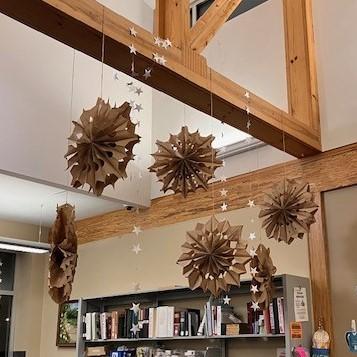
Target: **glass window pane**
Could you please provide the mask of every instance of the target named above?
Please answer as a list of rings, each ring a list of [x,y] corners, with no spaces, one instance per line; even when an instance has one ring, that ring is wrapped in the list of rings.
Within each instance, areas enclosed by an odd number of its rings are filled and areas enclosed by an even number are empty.
[[[8,355],[9,344],[10,330],[11,316],[12,296],[1,296],[0,294],[0,357],[7,357]]]
[[[15,260],[15,254],[11,253],[8,253],[0,252],[0,290],[7,291],[12,291],[14,286],[14,280]]]

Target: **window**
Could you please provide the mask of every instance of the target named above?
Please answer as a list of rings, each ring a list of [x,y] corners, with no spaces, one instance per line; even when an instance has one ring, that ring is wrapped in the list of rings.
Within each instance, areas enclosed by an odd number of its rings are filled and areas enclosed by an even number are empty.
[[[0,357],[7,357],[9,352],[9,348],[11,327],[11,317],[13,296],[14,282],[15,260],[15,254],[10,253],[6,253],[0,252]]]

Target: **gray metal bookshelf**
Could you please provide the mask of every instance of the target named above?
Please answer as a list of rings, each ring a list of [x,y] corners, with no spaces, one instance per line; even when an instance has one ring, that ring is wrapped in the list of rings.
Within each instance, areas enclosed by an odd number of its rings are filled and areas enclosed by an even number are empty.
[[[130,307],[133,302],[146,306],[154,307],[170,304],[177,306],[189,308],[201,306],[209,299],[210,295],[199,290],[192,291],[187,288],[175,288],[156,291],[140,292],[111,296],[105,296],[93,298],[82,298],[79,302],[79,311],[77,343],[77,357],[85,357],[86,346],[110,345],[115,346],[154,346],[168,348],[179,348],[181,343],[183,348],[204,348],[209,346],[217,348],[221,351],[220,357],[234,357],[238,352],[241,344],[246,349],[251,347],[252,356],[260,356],[263,350],[265,356],[276,356],[276,348],[285,348],[287,356],[291,356],[292,347],[301,345],[309,348],[312,334],[310,281],[306,278],[289,275],[281,275],[274,278],[275,296],[284,297],[285,334],[264,335],[260,334],[242,334],[234,336],[201,336],[138,338],[123,338],[103,340],[94,340],[88,341],[83,338],[83,322],[82,317],[88,312],[105,312],[114,310],[118,308]],[[295,320],[294,303],[294,287],[302,287],[307,289],[308,309],[310,321],[302,323],[303,333],[303,338],[294,340],[290,337],[290,323]],[[250,302],[250,281],[243,281],[240,287],[232,288],[228,295],[232,298],[231,304],[238,313],[246,310],[246,302]]]

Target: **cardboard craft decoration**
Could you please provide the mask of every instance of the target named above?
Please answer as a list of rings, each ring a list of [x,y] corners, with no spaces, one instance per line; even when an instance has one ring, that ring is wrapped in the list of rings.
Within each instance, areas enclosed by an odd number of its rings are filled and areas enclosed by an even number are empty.
[[[318,209],[318,205],[313,200],[313,194],[311,193],[309,184],[303,183],[299,183],[294,180],[285,179],[281,184],[275,185],[271,194],[267,194],[265,203],[262,205],[262,209],[259,214],[259,218],[265,218],[262,225],[266,232],[268,238],[273,238],[280,242],[280,240],[290,244],[297,238],[302,239],[305,234],[309,233],[310,225],[316,222],[314,216]]]
[[[272,279],[277,270],[272,261],[270,254],[270,249],[265,247],[263,244],[260,244],[256,251],[256,256],[253,257],[250,263],[251,268],[256,268],[257,273],[252,280],[252,285],[258,286],[258,293],[252,293],[252,300],[258,303],[262,309],[268,309],[269,305],[272,301],[273,289],[273,283]]]
[[[109,101],[106,104],[103,99],[98,98],[95,106],[89,110],[84,110],[78,122],[73,121],[74,129],[69,139],[74,144],[68,146],[68,151],[65,156],[68,160],[68,168],[72,167],[70,172],[72,176],[72,186],[76,188],[89,184],[89,191],[93,190],[96,195],[100,196],[107,185],[114,185],[119,178],[123,179],[127,177],[126,169],[128,162],[134,158],[133,151],[134,145],[140,141],[140,138],[135,132],[136,125],[131,122],[130,115],[131,109],[129,103],[126,102],[118,108],[110,106]]]
[[[218,221],[213,215],[206,224],[198,223],[194,231],[187,232],[187,237],[186,242],[182,245],[183,253],[180,257],[177,263],[183,266],[183,273],[188,279],[190,288],[193,290],[201,287],[205,292],[209,291],[216,297],[222,293],[229,291],[230,286],[240,286],[240,276],[246,273],[245,265],[251,260],[250,256],[246,250],[247,244],[241,241],[242,226],[231,226],[227,220]]]
[[[156,144],[159,149],[152,155],[155,159],[155,163],[149,167],[150,172],[155,172],[159,181],[163,183],[162,191],[172,190],[176,193],[180,192],[185,198],[189,192],[193,192],[200,187],[208,191],[208,181],[214,177],[214,172],[218,167],[222,166],[222,161],[217,158],[217,150],[212,148],[212,143],[215,137],[211,135],[204,137],[200,136],[199,132],[189,133],[187,126],[183,126],[179,135],[170,135],[169,141],[165,142],[157,140]]]
[[[62,304],[70,299],[75,272],[77,264],[77,247],[78,247],[75,223],[75,214],[74,207],[68,204],[65,204],[57,208],[57,216],[49,234],[49,242],[51,245],[51,252],[49,260],[49,275],[48,279],[49,287],[49,294],[53,300],[58,304]]]

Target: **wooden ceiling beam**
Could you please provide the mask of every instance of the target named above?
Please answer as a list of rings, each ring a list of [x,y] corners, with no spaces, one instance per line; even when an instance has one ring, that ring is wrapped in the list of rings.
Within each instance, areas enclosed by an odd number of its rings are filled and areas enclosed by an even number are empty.
[[[209,42],[228,19],[231,15],[236,9],[243,0],[216,0],[210,6],[204,14],[199,19],[190,31],[189,36],[189,43],[191,48],[199,53],[203,51]]]
[[[211,98],[213,106],[213,116],[222,121],[247,133],[247,121],[251,120],[250,134],[259,139],[282,150],[285,142],[285,151],[296,157],[312,156],[320,151],[320,131],[297,120],[287,113],[251,93],[249,103],[250,115],[246,110],[248,102],[244,95],[246,89],[209,68],[205,58],[188,47],[181,48],[174,46],[167,50],[155,46],[153,34],[93,0],[8,0],[1,0],[0,5],[1,12],[53,38],[94,58],[101,61],[102,36],[101,32],[103,26],[105,35],[105,46],[104,63],[130,76],[132,59],[128,46],[134,44],[138,52],[135,58],[135,71],[143,73],[145,68],[153,67],[153,75],[144,83],[177,99],[182,102],[207,114],[211,114]],[[165,56],[167,62],[166,67],[153,62],[153,55],[156,51]],[[138,32],[137,37],[131,36],[128,30],[134,26]],[[141,76],[136,79],[144,81]],[[183,11],[179,8],[174,11]],[[285,140],[282,139],[285,131]]]
[[[350,186],[357,185],[357,143],[328,151],[310,158],[299,160],[293,160],[287,163],[276,165],[231,178],[223,183],[218,182],[211,184],[208,191],[201,190],[190,194],[185,198],[178,194],[165,196],[152,200],[150,208],[141,210],[139,214],[124,210],[120,210],[102,215],[81,220],[77,222],[79,240],[81,244],[123,235],[131,232],[134,224],[139,225],[145,230],[212,215],[213,193],[216,211],[220,211],[221,198],[220,191],[223,187],[228,190],[230,195],[230,202],[228,210],[234,210],[247,207],[248,200],[254,200],[258,206],[262,202],[264,194],[270,191],[273,185],[279,183],[284,177],[284,171],[286,177],[304,181],[310,183],[313,191],[317,193],[328,191]]]

